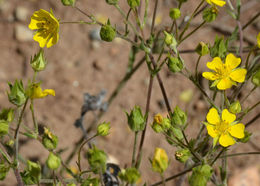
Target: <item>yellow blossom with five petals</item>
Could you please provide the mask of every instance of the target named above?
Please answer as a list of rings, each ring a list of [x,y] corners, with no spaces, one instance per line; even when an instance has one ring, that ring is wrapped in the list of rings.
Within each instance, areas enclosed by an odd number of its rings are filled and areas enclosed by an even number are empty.
[[[33,39],[38,42],[41,48],[44,48],[46,45],[48,49],[49,48],[57,43],[59,39],[59,22],[54,16],[52,12],[53,11],[49,12],[45,10],[41,9],[39,10],[34,12],[34,13],[31,17],[31,21],[28,27],[32,30],[37,30],[34,35]]]
[[[211,86],[216,86],[217,84],[217,88],[220,90],[224,90],[232,87],[232,85],[236,85],[236,82],[240,83],[244,82],[247,71],[246,69],[242,68],[237,68],[241,62],[241,59],[236,57],[231,53],[227,55],[224,65],[223,63],[219,57],[215,57],[212,61],[207,63],[207,67],[215,72],[203,72],[202,76],[205,78],[214,82]]]
[[[221,6],[221,7],[225,5],[227,3],[223,0],[206,0],[208,4],[212,5],[213,4],[218,5],[216,6]]]
[[[221,146],[226,147],[232,145],[236,143],[235,139],[233,137],[240,139],[244,138],[245,135],[244,132],[245,127],[244,124],[235,122],[237,116],[231,113],[226,109],[222,110],[221,119],[220,117],[217,110],[215,108],[211,108],[208,113],[206,117],[208,122],[205,122],[207,129],[209,135],[213,138],[214,138],[214,143],[213,141],[214,147],[218,140]]]
[[[32,85],[30,92],[30,98],[32,99],[36,99],[43,98],[49,95],[55,96],[55,91],[52,89],[46,89],[42,90],[41,86],[40,88],[40,83],[39,83]]]
[[[257,44],[260,49],[260,31],[257,36]]]

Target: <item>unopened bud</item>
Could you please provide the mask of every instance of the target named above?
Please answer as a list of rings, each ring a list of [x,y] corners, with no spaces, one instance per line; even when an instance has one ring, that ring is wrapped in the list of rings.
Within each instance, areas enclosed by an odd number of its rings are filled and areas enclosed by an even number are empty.
[[[55,170],[59,168],[61,163],[61,161],[60,157],[59,157],[55,155],[51,152],[50,153],[47,160],[47,164],[48,168],[53,169],[51,170]]]
[[[207,45],[208,44],[203,43],[205,42],[200,42],[197,46],[195,50],[200,56],[203,56],[208,54],[209,53],[209,49]]]
[[[47,64],[46,60],[44,56],[44,52],[43,49],[39,49],[41,50],[35,55],[33,59],[31,59],[30,64],[34,71],[36,71],[36,72],[44,70]]]
[[[103,41],[110,42],[114,40],[112,39],[114,39],[116,35],[116,32],[115,28],[114,28],[110,25],[110,21],[108,19],[107,24],[103,25],[101,28],[100,32],[100,36]]]
[[[99,124],[97,128],[97,134],[101,136],[107,136],[109,133],[110,127],[110,123],[102,122],[104,123]]]
[[[129,6],[132,8],[138,7],[140,4],[140,0],[127,0]]]
[[[180,18],[181,14],[181,13],[180,9],[176,8],[171,8],[169,14],[170,17],[174,20]]]
[[[236,114],[240,113],[241,111],[241,105],[239,101],[238,100],[234,102],[230,105],[229,110],[231,113]]]

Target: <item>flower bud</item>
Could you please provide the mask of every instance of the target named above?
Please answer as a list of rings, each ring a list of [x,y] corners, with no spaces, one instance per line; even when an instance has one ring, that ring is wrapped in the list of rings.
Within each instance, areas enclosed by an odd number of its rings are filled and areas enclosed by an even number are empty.
[[[8,94],[8,98],[11,103],[19,107],[20,106],[21,106],[25,103],[26,99],[26,96],[22,81],[20,81],[16,80],[13,86],[11,83],[7,83],[9,84],[10,92]]]
[[[239,101],[238,100],[234,102],[230,105],[229,110],[231,113],[236,114],[240,113],[241,111],[241,105]]]
[[[9,128],[8,122],[4,120],[0,120],[0,137],[5,135],[8,134]]]
[[[203,20],[207,22],[211,22],[215,20],[218,14],[218,10],[217,7],[213,6],[210,8],[206,8],[203,12]]]
[[[184,65],[182,60],[180,58],[169,56],[168,58],[168,62],[167,64],[170,71],[174,73],[179,72],[183,69]]]
[[[129,115],[126,111],[126,113],[128,120],[128,124],[131,130],[135,132],[141,131],[144,130],[145,125],[145,121],[146,119],[143,115],[141,110],[139,106],[135,106],[133,110],[132,109],[130,114]]]
[[[0,120],[4,120],[8,122],[12,122],[14,118],[14,110],[11,108],[7,109],[3,109],[0,114]]]
[[[174,110],[173,117],[172,115],[172,119],[174,123],[175,124],[181,126],[185,125],[187,121],[187,116],[185,112],[181,110],[177,105]]]
[[[97,128],[97,134],[101,136],[107,136],[109,133],[110,127],[110,123],[102,122],[104,123],[99,124]]]
[[[151,163],[152,163],[152,167],[153,171],[158,172],[162,174],[167,168],[169,163],[168,161],[168,157],[164,149],[158,148],[156,148],[155,151],[154,156]]]
[[[46,60],[44,56],[44,51],[43,49],[39,49],[41,50],[35,55],[33,59],[31,58],[30,64],[34,71],[36,71],[36,72],[44,70],[47,64]]]
[[[61,163],[61,161],[60,157],[59,157],[55,155],[51,152],[50,151],[47,161],[47,165],[49,169],[55,170],[59,168]]]
[[[37,163],[27,160],[27,170],[29,171],[30,175],[30,176],[34,178],[37,184],[37,181],[39,181],[41,177],[41,165]]]
[[[118,4],[118,1],[120,0],[106,0],[106,3],[110,5],[114,5]]]
[[[128,4],[132,9],[139,6],[140,4],[140,0],[127,0]]]
[[[46,149],[51,150],[55,149],[57,147],[58,141],[58,137],[52,133],[51,132],[50,130],[44,127],[44,133],[42,139],[42,143]]]
[[[61,0],[62,4],[65,6],[74,6],[76,1],[77,0]]]
[[[107,156],[103,150],[101,150],[97,149],[94,145],[93,148],[89,149],[87,153],[87,156],[88,162],[92,171],[97,174],[97,172],[98,174],[101,170],[103,174],[104,173],[106,169],[106,166]]]
[[[192,186],[206,186],[209,179],[210,179],[213,172],[213,170],[211,166],[206,164],[205,165],[201,165],[196,167],[192,169],[192,174],[189,178],[189,184]]]
[[[171,127],[171,123],[169,119],[167,118],[163,118],[161,114],[157,114],[154,116],[154,120],[152,126],[153,130],[157,133],[159,133],[169,129]]]
[[[114,28],[110,25],[110,21],[108,19],[107,24],[103,25],[101,28],[100,32],[100,36],[103,41],[110,42],[116,37],[116,32],[115,28]]]
[[[174,20],[180,18],[181,14],[181,13],[180,9],[176,8],[171,8],[169,14],[170,17]]]
[[[258,71],[253,75],[251,81],[252,79],[252,83],[256,86],[260,86],[260,69],[258,69]]]
[[[200,42],[197,46],[195,50],[200,56],[203,56],[208,54],[209,53],[209,49],[207,45],[208,44],[203,43],[205,42]]]
[[[176,160],[181,161],[179,162],[184,163],[190,158],[191,154],[189,150],[190,149],[179,149],[181,150],[177,150],[175,153],[175,156]]]
[[[127,183],[134,184],[139,180],[141,176],[139,172],[136,168],[132,167],[134,168],[129,168],[121,170],[121,172],[119,174],[119,178],[122,180],[126,181]]]
[[[177,43],[173,35],[169,34],[168,32],[164,31],[165,38],[164,39],[165,42],[167,46],[169,46],[173,44],[176,45]]]

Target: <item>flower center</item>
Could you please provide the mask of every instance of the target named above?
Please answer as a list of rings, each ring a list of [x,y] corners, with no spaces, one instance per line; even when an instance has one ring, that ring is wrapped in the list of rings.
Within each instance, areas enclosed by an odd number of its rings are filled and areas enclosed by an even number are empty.
[[[216,68],[216,75],[221,79],[223,79],[229,77],[231,71],[229,67],[227,65],[223,64],[221,68]]]
[[[215,130],[220,134],[226,133],[229,128],[229,124],[227,122],[223,121],[221,121],[221,122],[217,124]]]

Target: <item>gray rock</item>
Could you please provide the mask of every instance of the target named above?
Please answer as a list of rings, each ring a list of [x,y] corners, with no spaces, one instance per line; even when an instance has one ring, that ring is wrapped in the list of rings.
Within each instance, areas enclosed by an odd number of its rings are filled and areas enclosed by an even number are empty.
[[[15,26],[15,38],[19,41],[25,42],[26,41],[32,41],[33,39],[33,31],[29,30],[30,29],[26,26],[22,25],[20,25],[19,24]]]

